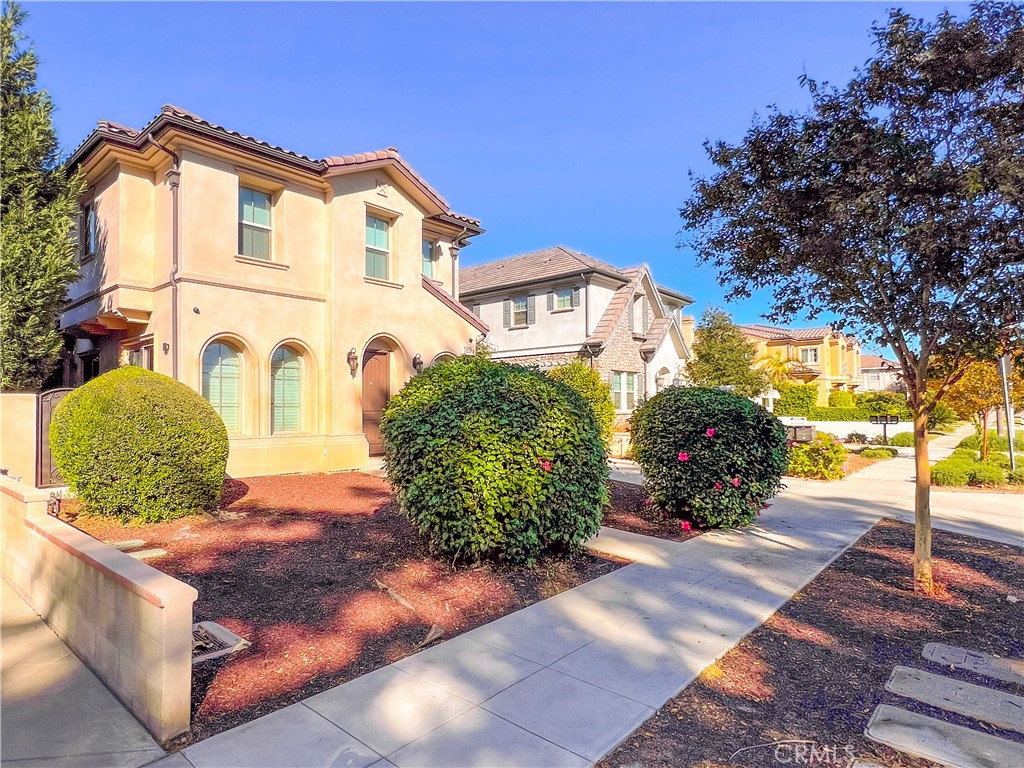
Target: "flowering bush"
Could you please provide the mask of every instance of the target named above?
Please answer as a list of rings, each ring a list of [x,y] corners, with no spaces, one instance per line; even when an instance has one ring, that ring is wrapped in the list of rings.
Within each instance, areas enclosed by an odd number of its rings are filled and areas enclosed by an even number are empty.
[[[599,423],[590,404],[571,387],[533,370],[468,355],[430,368],[411,379],[386,407],[381,429],[385,444],[387,471],[402,509],[422,534],[427,534],[434,550],[450,557],[469,559],[493,558],[515,563],[529,563],[546,552],[571,552],[598,531],[607,494],[608,467]]]
[[[669,387],[642,404],[634,413],[632,427],[634,456],[643,469],[645,486],[653,505],[670,514],[707,526],[734,527],[750,523],[769,499],[781,488],[781,476],[788,457],[784,427],[774,416],[745,398],[717,389]]]
[[[794,444],[791,448],[789,465],[786,474],[792,476],[827,480],[843,478],[843,467],[846,456],[846,451],[842,444],[834,436],[820,431],[813,442]]]

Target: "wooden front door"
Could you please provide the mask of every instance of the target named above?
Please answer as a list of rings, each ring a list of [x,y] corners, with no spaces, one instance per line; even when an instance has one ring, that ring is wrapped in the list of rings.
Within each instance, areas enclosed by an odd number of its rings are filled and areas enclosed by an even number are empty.
[[[370,456],[379,456],[385,452],[380,432],[380,425],[384,409],[390,397],[390,353],[386,350],[367,350],[363,357],[362,370],[362,418],[364,434],[369,445]]]

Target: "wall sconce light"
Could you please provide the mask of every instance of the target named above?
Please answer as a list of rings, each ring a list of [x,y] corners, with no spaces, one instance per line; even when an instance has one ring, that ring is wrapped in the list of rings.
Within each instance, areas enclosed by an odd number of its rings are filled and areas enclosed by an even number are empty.
[[[162,350],[164,354],[170,353],[169,352],[170,348],[170,344],[166,342],[165,342],[160,346],[162,346]]]
[[[417,373],[422,372],[424,365],[422,356],[417,352],[412,359],[412,363],[413,367]]]
[[[348,353],[346,358],[349,365],[352,377],[355,377],[358,367],[358,356],[354,347]]]

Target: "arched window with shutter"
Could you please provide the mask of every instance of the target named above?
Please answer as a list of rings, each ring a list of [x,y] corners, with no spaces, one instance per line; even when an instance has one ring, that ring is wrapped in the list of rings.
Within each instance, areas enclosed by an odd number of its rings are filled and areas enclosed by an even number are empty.
[[[216,342],[208,346],[202,355],[202,394],[211,404],[223,420],[229,433],[238,433],[241,429],[242,366],[239,352],[226,343]]]
[[[280,347],[274,353],[271,360],[272,433],[301,431],[302,362],[299,354],[287,347]]]

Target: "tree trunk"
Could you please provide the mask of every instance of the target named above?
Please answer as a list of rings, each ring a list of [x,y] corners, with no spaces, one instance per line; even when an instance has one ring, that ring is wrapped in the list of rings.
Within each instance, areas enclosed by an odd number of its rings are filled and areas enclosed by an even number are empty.
[[[915,541],[913,565],[915,590],[929,595],[933,593],[931,546],[930,490],[931,480],[931,473],[928,455],[927,418],[923,408],[918,407],[914,414],[915,470]]]

